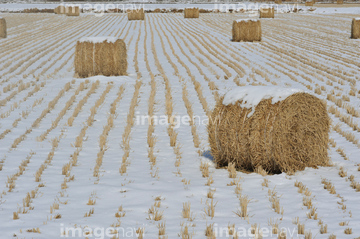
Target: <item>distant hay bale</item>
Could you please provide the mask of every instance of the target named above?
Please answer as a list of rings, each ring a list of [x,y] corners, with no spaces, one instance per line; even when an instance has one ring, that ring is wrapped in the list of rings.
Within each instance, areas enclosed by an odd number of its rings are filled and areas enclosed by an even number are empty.
[[[145,20],[145,13],[143,8],[139,9],[135,9],[127,11],[128,17],[129,22],[131,20]]]
[[[0,17],[0,38],[7,38],[7,30],[6,21],[5,19]]]
[[[77,42],[76,46],[75,55],[75,72],[78,76],[82,78],[97,75],[111,76],[115,76],[126,75],[127,69],[127,57],[126,46],[125,42],[121,39],[110,37],[95,37],[91,38],[83,38]]]
[[[240,106],[243,101],[238,101],[234,104],[223,105],[224,96],[218,101],[211,115],[208,127],[209,141],[211,148],[211,153],[215,161],[219,167],[225,166],[232,162],[239,169],[253,172],[260,167],[266,171],[272,173],[279,173],[281,172],[292,173],[299,170],[303,170],[307,167],[328,166],[329,160],[327,151],[329,138],[330,119],[327,113],[326,103],[312,95],[305,93],[297,92],[280,101],[273,104],[271,98],[263,99],[257,105],[253,114],[249,118],[248,115],[253,109]]]
[[[312,1],[306,1],[305,4],[305,6],[313,6],[314,2]]]
[[[54,9],[54,13],[57,14],[65,14],[66,12],[65,6],[61,5],[59,6]]]
[[[342,0],[337,0],[337,4],[343,4],[345,2]]]
[[[260,14],[260,18],[274,18],[274,8],[260,8],[259,11]]]
[[[199,8],[185,8],[184,11],[184,18],[199,18]]]
[[[257,41],[261,41],[261,24],[259,20],[249,19],[241,19],[233,21],[232,34],[232,41],[238,42],[242,41],[249,42]]]
[[[360,18],[355,18],[352,20],[351,33],[351,38],[354,39],[360,39]]]
[[[70,7],[66,7],[65,12],[66,10],[66,16],[80,16],[80,10],[79,6],[68,6]]]
[[[282,4],[282,0],[275,0],[275,4]]]

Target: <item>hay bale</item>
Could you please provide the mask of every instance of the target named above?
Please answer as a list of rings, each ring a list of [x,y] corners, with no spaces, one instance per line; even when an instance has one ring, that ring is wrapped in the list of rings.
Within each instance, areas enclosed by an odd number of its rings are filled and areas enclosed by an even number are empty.
[[[59,6],[54,9],[54,13],[57,14],[65,14],[66,13],[66,9],[65,6],[61,5]]]
[[[185,8],[184,11],[184,18],[199,18],[199,8]]]
[[[260,18],[274,18],[274,8],[260,8],[259,10]]]
[[[7,38],[7,30],[6,21],[5,19],[0,17],[0,38]]]
[[[145,13],[143,8],[139,9],[128,10],[127,15],[128,13],[128,18],[129,22],[131,20],[145,20]]]
[[[75,73],[77,74],[82,78],[96,75],[113,76],[127,75],[127,58],[126,45],[124,41],[120,39],[113,37],[92,37],[90,38],[83,38],[77,42],[76,46],[75,55]]]
[[[79,6],[68,6],[70,7],[66,7],[65,12],[66,12],[66,16],[80,16],[80,10]]]
[[[337,4],[343,4],[345,2],[342,0],[337,0]]]
[[[328,152],[327,152],[329,136],[330,121],[325,103],[314,96],[297,90],[276,87],[248,86],[232,90],[218,101],[209,121],[208,130],[211,153],[219,167],[234,163],[238,169],[253,171],[261,166],[266,172],[276,173],[285,172],[290,173],[310,167],[325,166],[329,164]]]
[[[305,6],[313,6],[314,2],[312,1],[306,1],[305,4]]]
[[[354,39],[360,39],[360,18],[353,18],[352,22],[351,31],[351,38]]]
[[[261,41],[261,24],[259,20],[251,19],[241,19],[233,21],[232,34],[232,41],[238,42],[243,41],[250,42],[257,41]]]
[[[282,4],[282,0],[275,0],[275,4]]]

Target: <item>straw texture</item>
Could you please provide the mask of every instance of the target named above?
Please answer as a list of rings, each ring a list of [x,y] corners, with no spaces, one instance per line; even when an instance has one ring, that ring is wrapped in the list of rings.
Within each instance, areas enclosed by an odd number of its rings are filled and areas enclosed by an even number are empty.
[[[6,20],[4,18],[0,18],[0,38],[7,38],[7,31]]]
[[[242,21],[235,21],[233,22],[232,35],[232,41],[238,42],[242,41],[249,42],[257,41],[261,41],[261,25],[260,21],[246,20]]]
[[[69,6],[71,7],[66,7],[66,16],[80,16],[80,10],[79,6]]]
[[[259,9],[259,14],[260,18],[274,18],[274,8],[263,8]]]
[[[352,21],[351,32],[351,38],[354,39],[360,39],[360,19],[355,19],[355,17]]]
[[[199,18],[199,8],[185,8],[184,11],[184,18]]]
[[[111,76],[115,76],[126,75],[127,67],[127,59],[126,44],[122,39],[118,39],[115,43],[107,42],[107,41],[99,43],[87,42],[77,42],[75,54],[75,72],[78,76],[82,78],[97,75]]]
[[[128,13],[127,11],[128,17],[129,22],[131,20],[145,20],[145,13],[143,8],[139,9],[133,10],[129,10]]]
[[[234,163],[238,169],[253,171],[261,166],[266,171],[272,173],[286,172],[290,173],[310,167],[325,166],[329,164],[327,146],[328,148],[330,120],[328,116],[325,103],[314,96],[304,93],[296,93],[275,104],[271,104],[271,99],[263,100],[256,106],[254,114],[248,118],[247,115],[252,109],[241,108],[238,104],[230,105],[222,105],[223,97],[218,101],[209,121],[208,130],[211,153],[219,167]]]

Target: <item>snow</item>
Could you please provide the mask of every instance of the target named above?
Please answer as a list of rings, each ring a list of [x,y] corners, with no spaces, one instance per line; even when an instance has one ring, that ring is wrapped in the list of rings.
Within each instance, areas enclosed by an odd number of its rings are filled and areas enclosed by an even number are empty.
[[[84,37],[79,40],[80,43],[86,42],[95,43],[109,42],[107,43],[114,43],[119,39],[116,37]]]
[[[248,22],[249,21],[256,22],[260,21],[257,19],[240,19],[236,20],[237,23],[242,22]]]
[[[305,92],[300,89],[288,88],[273,86],[245,86],[243,87],[237,87],[231,90],[225,94],[222,104],[226,105],[235,104],[236,102],[241,101],[240,106],[244,108],[251,109],[253,110],[248,114],[248,117],[252,116],[255,111],[256,106],[263,100],[268,99],[272,99],[272,105],[280,101],[284,100],[288,97],[296,93]]]

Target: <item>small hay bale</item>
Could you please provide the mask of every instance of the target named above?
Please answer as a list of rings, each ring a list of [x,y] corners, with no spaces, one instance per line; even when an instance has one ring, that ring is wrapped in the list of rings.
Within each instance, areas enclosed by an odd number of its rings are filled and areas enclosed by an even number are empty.
[[[80,10],[79,6],[68,6],[70,7],[66,7],[65,12],[66,12],[66,16],[80,16]]]
[[[228,93],[218,101],[209,119],[208,130],[211,153],[219,168],[233,162],[239,170],[253,171],[261,166],[266,172],[277,173],[283,172],[290,173],[310,167],[325,166],[330,165],[327,151],[329,138],[330,119],[327,113],[326,103],[312,95],[292,89],[285,89],[277,87],[248,86],[233,90]],[[239,99],[233,93],[238,94],[239,90],[243,93],[243,97]],[[276,87],[280,90],[275,95],[270,92]]]
[[[351,31],[351,38],[354,39],[360,39],[360,18],[353,18],[352,22]]]
[[[65,14],[66,13],[66,9],[65,6],[61,5],[59,6],[54,9],[54,13],[57,14]]]
[[[113,37],[92,37],[88,38],[83,38],[77,42],[76,46],[75,55],[75,72],[79,77],[83,78],[91,76],[99,75],[110,76],[119,76],[127,74],[127,58],[126,45],[124,41],[120,39]]]
[[[274,8],[260,8],[259,10],[260,16],[259,14],[260,18],[274,18]]]
[[[275,0],[275,4],[282,4],[282,0]]]
[[[305,4],[305,6],[313,6],[314,2],[312,1],[306,1]]]
[[[128,10],[127,15],[128,13],[128,18],[129,22],[131,20],[145,20],[145,13],[143,8],[139,9]]]
[[[199,18],[199,8],[185,8],[184,11],[184,18]]]
[[[345,2],[342,0],[337,0],[337,4],[343,4]]]
[[[242,41],[249,42],[257,41],[261,41],[261,23],[259,20],[249,19],[241,19],[233,21],[232,34],[232,41],[238,42]]]
[[[5,19],[0,17],[0,38],[7,38],[7,30],[6,21]]]

